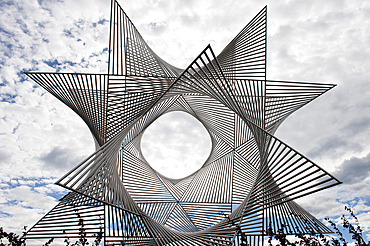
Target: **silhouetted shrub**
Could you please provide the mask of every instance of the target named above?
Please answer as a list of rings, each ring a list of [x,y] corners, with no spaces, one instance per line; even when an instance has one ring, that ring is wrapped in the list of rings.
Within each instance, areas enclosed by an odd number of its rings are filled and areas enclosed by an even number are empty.
[[[273,235],[271,227],[267,230],[268,240],[268,245],[272,246],[272,240],[275,239],[278,243],[274,245],[283,246],[294,245],[333,246],[346,246],[350,243],[344,237],[342,232],[334,222],[328,218],[324,219],[329,223],[333,230],[339,237],[339,238],[334,237],[330,235],[325,235],[321,233],[317,234],[312,232],[311,234],[295,234],[296,240],[292,241],[288,241],[286,233],[285,235],[284,232],[285,225],[281,225],[281,229],[278,230],[278,234]],[[370,240],[366,243],[362,235],[363,231],[360,226],[358,219],[353,212],[351,208],[345,206],[345,210],[350,213],[350,217],[355,220],[355,226],[352,225],[347,218],[343,214],[340,218],[342,222],[342,227],[348,230],[348,232],[351,236],[351,238],[356,246],[370,246]]]
[[[296,240],[289,240],[284,232],[285,225],[281,225],[281,228],[276,235],[273,234],[273,230],[269,227],[266,233],[268,236],[268,245],[273,246],[273,239],[275,239],[274,245],[283,246],[297,245],[314,246],[347,246],[349,242],[344,237],[342,232],[334,222],[330,218],[325,218],[339,238],[336,238],[330,235],[325,235],[321,233],[317,234],[313,232],[309,234],[305,234],[299,233],[295,234]],[[370,240],[366,243],[362,235],[363,231],[360,226],[358,219],[355,215],[351,208],[345,207],[345,210],[350,213],[350,218],[354,219],[356,225],[352,225],[347,218],[343,214],[340,218],[342,222],[342,227],[347,230],[356,246],[370,246]],[[26,246],[26,240],[24,237],[26,234],[26,225],[23,229],[23,235],[19,236],[12,232],[8,233],[4,231],[2,227],[0,227],[0,246]],[[77,214],[79,218],[79,238],[76,242],[72,243],[69,238],[64,239],[66,246],[87,246],[89,243],[86,237],[86,231],[83,219]],[[100,232],[94,236],[96,237],[92,245],[99,246],[103,237],[103,230],[100,226]],[[241,238],[241,242],[240,246],[248,246],[245,234],[239,229],[239,234]],[[52,238],[42,246],[49,246],[55,240]],[[4,239],[8,241],[6,245],[3,241]]]

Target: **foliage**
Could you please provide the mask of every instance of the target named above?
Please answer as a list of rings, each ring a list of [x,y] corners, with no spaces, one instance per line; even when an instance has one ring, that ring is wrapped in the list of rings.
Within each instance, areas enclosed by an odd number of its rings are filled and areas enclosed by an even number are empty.
[[[280,228],[275,236],[270,225],[266,233],[268,236],[268,245],[287,246],[299,245],[310,246],[347,246],[349,243],[344,237],[342,232],[334,222],[330,218],[325,218],[339,238],[322,234],[322,233],[317,234],[313,232],[307,235],[300,233],[295,234],[296,240],[292,241],[289,240],[284,232],[285,225],[281,225],[281,230]],[[366,243],[362,235],[363,231],[360,226],[358,219],[351,208],[345,207],[345,210],[350,213],[350,218],[354,219],[356,225],[352,225],[349,220],[343,214],[340,218],[342,223],[342,227],[347,230],[351,236],[351,238],[356,246],[370,246],[370,241]],[[23,235],[19,236],[12,232],[8,233],[4,231],[2,227],[0,227],[0,246],[26,246],[26,240],[24,237],[26,234],[26,225],[23,229]],[[84,221],[77,212],[76,214],[79,219],[79,239],[74,243],[67,237],[64,242],[65,242],[66,246],[87,246],[90,244],[87,240],[87,236]],[[101,226],[99,233],[95,234],[95,240],[90,245],[96,246],[100,245],[103,237],[103,230]],[[245,234],[239,229],[239,234],[241,238],[241,242],[240,246],[247,246],[248,244]],[[54,239],[52,238],[42,246],[50,246]],[[5,238],[8,242],[8,244],[2,242]],[[273,239],[275,239],[274,245],[273,243]]]
[[[26,241],[24,238],[19,236],[12,232],[8,233],[4,231],[2,227],[0,227],[0,246],[6,246],[6,245],[3,241],[4,238],[7,239],[8,243],[7,245],[10,246],[24,246],[26,245],[25,241]],[[26,226],[22,229],[24,230],[23,235],[23,237],[26,233],[27,226],[26,228]]]
[[[317,234],[313,232],[311,234],[307,235],[299,233],[295,234],[296,240],[292,241],[289,241],[286,234],[284,234],[284,229],[285,225],[281,225],[282,229],[279,229],[277,234],[274,236],[270,226],[266,234],[269,235],[268,241],[268,245],[272,246],[273,237],[278,243],[273,245],[284,246],[292,245],[323,246],[346,246],[350,243],[344,237],[342,232],[334,222],[328,218],[324,218],[330,225],[333,229],[335,233],[340,237],[338,238],[320,233]],[[354,219],[355,223],[355,226],[352,225],[347,218],[343,214],[340,218],[342,223],[342,227],[347,230],[351,236],[351,238],[356,246],[370,246],[370,241],[366,243],[363,237],[362,233],[363,231],[360,226],[358,219],[353,212],[352,209],[346,206],[344,209],[350,213],[350,218]]]
[[[86,236],[87,236],[85,227],[84,226],[84,222],[82,218],[81,218],[79,214],[76,215],[79,217],[79,221],[78,225],[80,226],[79,231],[79,240],[72,244],[69,238],[66,238],[64,241],[66,245],[67,246],[85,246],[89,245],[89,242],[87,240]],[[100,229],[99,233],[95,235],[96,237],[92,245],[96,246],[100,245],[103,235],[102,227],[100,227]],[[63,231],[64,233],[66,232],[64,231]]]
[[[0,227],[0,246],[26,246],[26,241],[25,237],[27,233],[26,231],[27,227],[25,225],[22,237],[12,232],[8,233],[4,231],[2,227]],[[79,224],[79,239],[73,243],[67,236],[65,240],[64,241],[65,245],[68,246],[88,246],[90,243],[88,242],[87,237],[84,221],[78,213],[76,213],[76,214],[79,219],[78,226]],[[104,228],[100,227],[100,231],[96,234],[95,233],[95,238],[94,242],[90,244],[95,246],[99,246],[102,240],[103,236],[103,229]],[[54,238],[50,238],[43,246],[50,246],[54,240]],[[8,244],[3,243],[3,238],[7,239],[8,243]],[[62,232],[65,233],[65,231]]]

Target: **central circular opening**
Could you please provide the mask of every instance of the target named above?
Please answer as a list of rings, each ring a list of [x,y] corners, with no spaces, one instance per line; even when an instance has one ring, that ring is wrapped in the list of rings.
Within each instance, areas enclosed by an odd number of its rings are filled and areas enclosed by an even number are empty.
[[[157,171],[167,177],[176,179],[185,177],[191,174],[200,168],[208,157],[210,153],[212,144],[209,134],[203,125],[195,118],[192,115],[179,111],[167,113],[160,117],[147,128],[144,133],[142,138],[141,145],[142,152],[145,158],[152,167]]]

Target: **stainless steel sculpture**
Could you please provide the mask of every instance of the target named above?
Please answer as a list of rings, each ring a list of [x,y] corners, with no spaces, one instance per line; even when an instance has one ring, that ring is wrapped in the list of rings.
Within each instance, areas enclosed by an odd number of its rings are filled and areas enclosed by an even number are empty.
[[[292,113],[332,88],[332,84],[278,81],[266,80],[266,7],[262,9],[240,33],[234,38],[217,57],[208,45],[186,69],[179,69],[162,60],[148,46],[118,3],[113,0],[111,10],[108,74],[52,73],[28,72],[28,76],[76,112],[87,124],[96,140],[97,150],[55,183],[71,191],[58,204],[29,230],[26,238],[78,237],[82,221],[88,237],[92,237],[102,229],[105,245],[260,245],[268,230],[273,233],[283,232],[287,234],[318,232],[329,233],[329,229],[292,200],[330,187],[341,183],[336,178],[278,139],[273,135],[281,123]],[[199,170],[187,177],[180,179],[172,179],[162,175],[152,168],[142,155],[140,143],[144,130],[160,116],[170,111],[181,111],[191,114],[203,124],[209,133],[212,141],[211,154]]]

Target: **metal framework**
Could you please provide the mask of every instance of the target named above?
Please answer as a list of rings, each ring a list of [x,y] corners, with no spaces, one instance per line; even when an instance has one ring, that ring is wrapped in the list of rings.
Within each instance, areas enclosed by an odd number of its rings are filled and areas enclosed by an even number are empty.
[[[267,8],[263,8],[225,48],[219,55],[215,55],[210,45],[205,48],[186,69],[179,69],[165,62],[151,50],[116,0],[112,0],[110,28],[108,69],[107,74],[50,73],[28,72],[29,77],[72,109],[83,119],[90,129],[96,141],[97,150],[55,183],[71,191],[60,202],[28,231],[27,238],[78,238],[82,219],[88,237],[94,237],[99,231],[103,232],[105,245],[261,245],[267,232],[288,234],[318,232],[329,233],[329,229],[292,200],[336,185],[341,182],[301,154],[273,136],[280,124],[291,114],[335,86],[330,84],[266,80]],[[203,124],[211,137],[212,149],[208,158],[199,170],[182,179],[173,179],[163,176],[151,167],[142,154],[140,142],[145,129],[159,117],[171,111],[181,111],[191,114]]]

